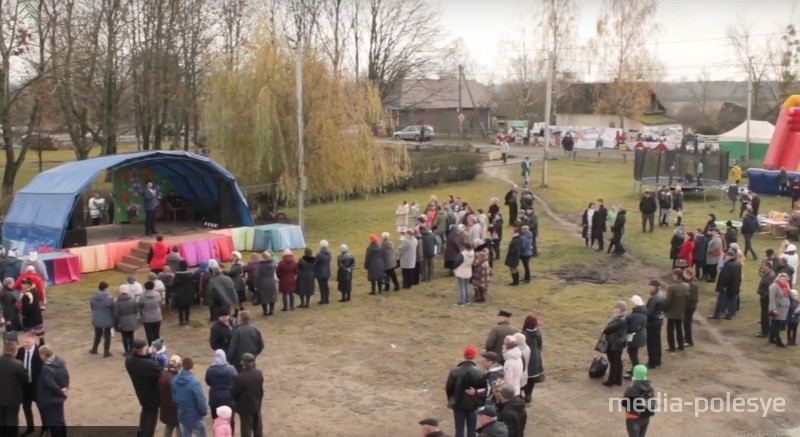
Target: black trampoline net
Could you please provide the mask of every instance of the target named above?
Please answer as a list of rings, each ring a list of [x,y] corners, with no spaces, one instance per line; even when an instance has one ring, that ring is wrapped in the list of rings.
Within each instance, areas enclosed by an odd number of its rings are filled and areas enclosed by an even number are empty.
[[[635,150],[634,180],[644,185],[655,186],[667,185],[673,187],[679,184],[686,188],[701,186],[715,186],[724,185],[728,179],[729,165],[729,153],[725,151],[717,151],[697,154],[675,150],[661,152],[652,150],[640,150]],[[698,167],[698,162],[702,162],[702,169]],[[702,174],[698,174],[698,170],[702,170]]]

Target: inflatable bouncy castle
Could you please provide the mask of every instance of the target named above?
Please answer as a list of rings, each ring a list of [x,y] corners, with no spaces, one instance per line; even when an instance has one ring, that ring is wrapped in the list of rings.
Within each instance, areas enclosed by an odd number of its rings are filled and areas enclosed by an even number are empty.
[[[762,194],[778,194],[778,179],[780,170],[785,168],[791,180],[800,175],[800,95],[793,95],[786,100],[782,106],[764,162],[764,169],[756,169],[752,168],[747,171],[747,175],[750,189]]]

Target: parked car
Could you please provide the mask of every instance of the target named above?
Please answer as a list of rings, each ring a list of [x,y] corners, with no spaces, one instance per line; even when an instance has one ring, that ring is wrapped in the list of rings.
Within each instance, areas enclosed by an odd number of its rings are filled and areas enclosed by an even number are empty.
[[[61,141],[45,133],[34,133],[23,135],[19,140],[19,144],[24,144],[27,140],[29,143],[30,150],[39,151],[57,151],[61,146]]]
[[[398,140],[412,140],[416,141],[425,140],[432,140],[435,135],[433,127],[429,125],[411,125],[399,131],[394,132],[393,137]],[[424,135],[422,132],[424,128]]]

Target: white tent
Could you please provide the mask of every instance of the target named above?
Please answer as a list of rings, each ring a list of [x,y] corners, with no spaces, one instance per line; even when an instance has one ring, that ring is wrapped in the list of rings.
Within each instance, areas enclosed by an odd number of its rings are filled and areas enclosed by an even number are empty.
[[[750,142],[753,143],[769,144],[773,135],[775,127],[770,123],[765,121],[751,120],[750,123]],[[746,121],[735,128],[728,132],[719,135],[720,143],[725,142],[747,142],[747,123]]]

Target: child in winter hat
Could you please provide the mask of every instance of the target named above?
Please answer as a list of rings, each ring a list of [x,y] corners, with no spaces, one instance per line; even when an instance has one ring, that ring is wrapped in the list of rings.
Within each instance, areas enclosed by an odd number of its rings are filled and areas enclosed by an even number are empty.
[[[231,424],[232,410],[229,406],[221,406],[216,409],[217,418],[213,421],[213,437],[231,437],[233,436]]]

